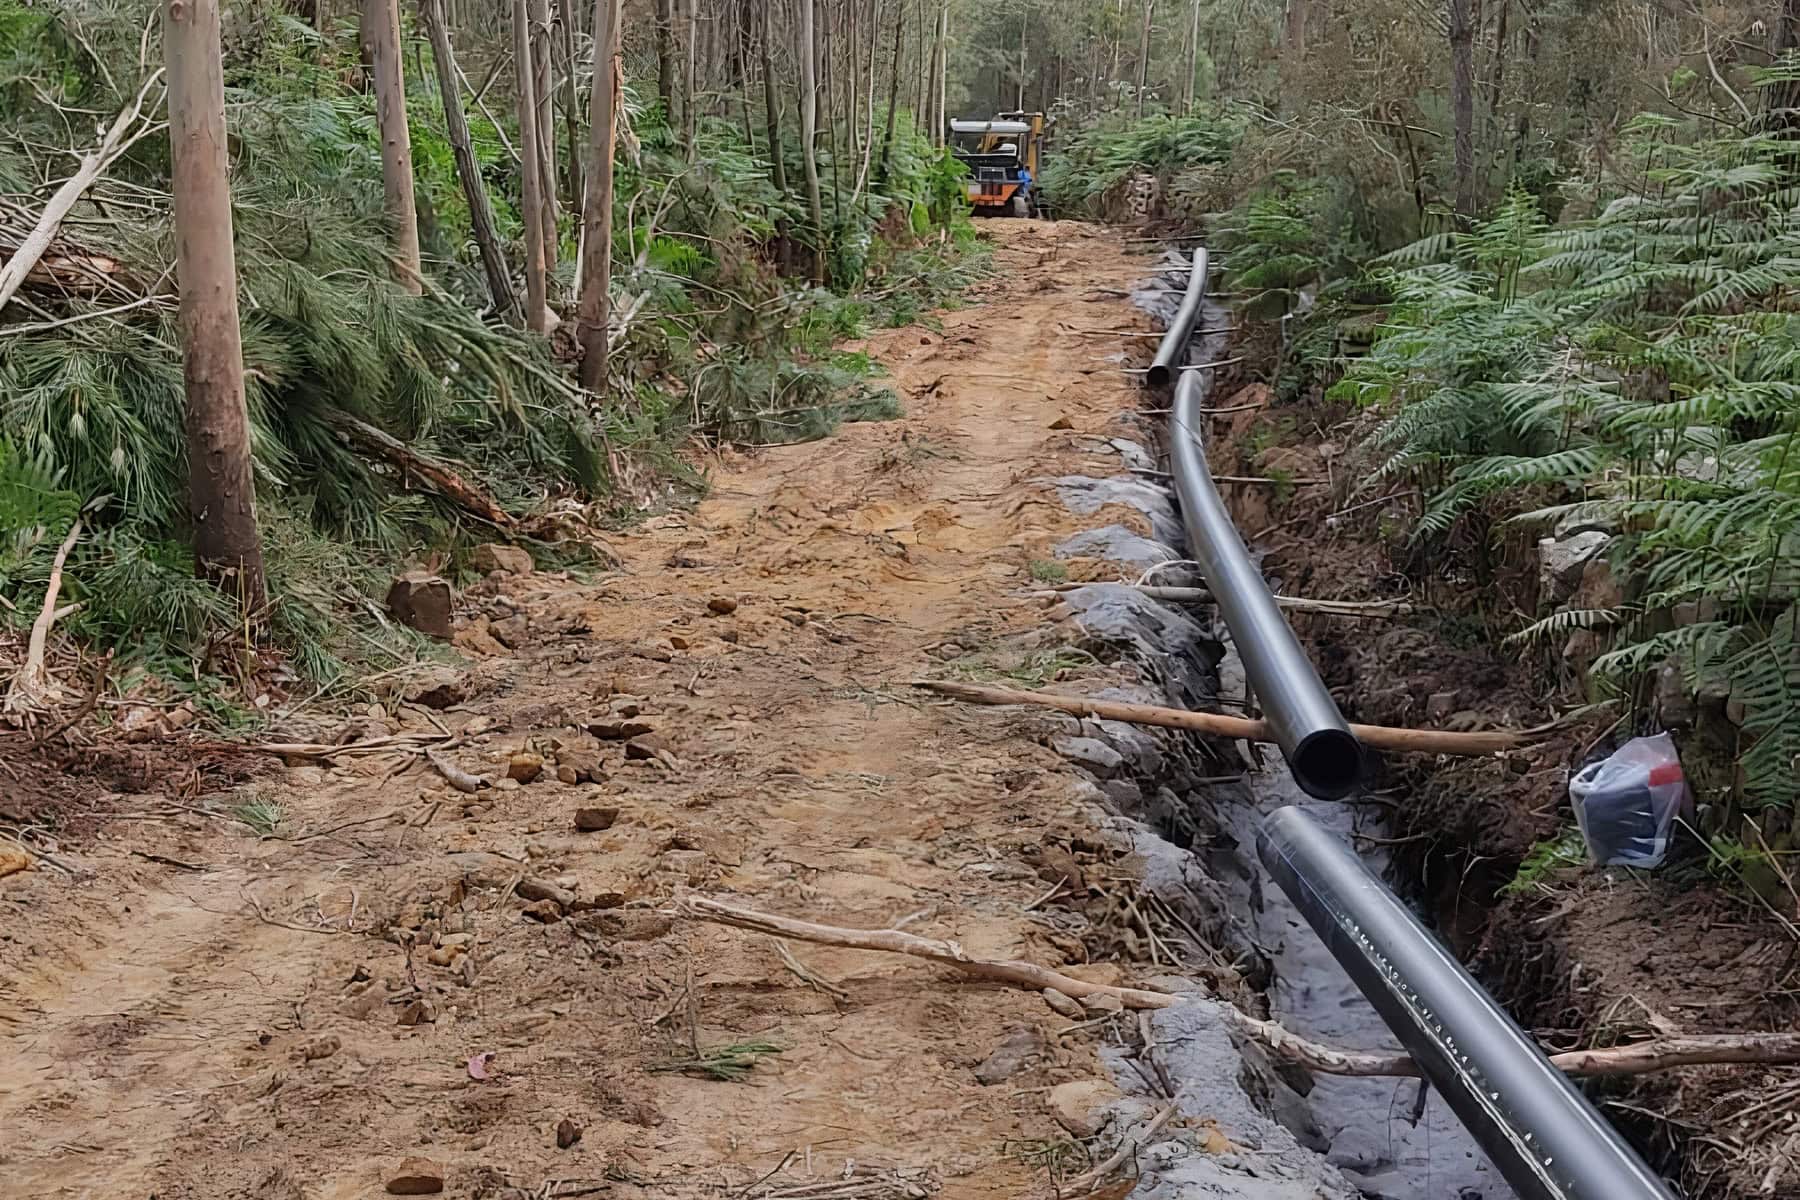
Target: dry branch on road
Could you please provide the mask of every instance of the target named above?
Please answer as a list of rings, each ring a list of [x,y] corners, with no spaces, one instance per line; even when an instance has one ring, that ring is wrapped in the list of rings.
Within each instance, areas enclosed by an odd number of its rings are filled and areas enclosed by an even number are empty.
[[[897,929],[867,930],[833,926],[764,913],[692,895],[678,901],[676,913],[693,919],[816,944],[907,955],[946,965],[971,976],[1034,991],[1050,988],[1071,997],[1112,996],[1128,1009],[1149,1010],[1170,1008],[1188,1001],[1178,994],[1090,983],[1030,962],[985,960],[972,957],[955,942],[926,938]],[[1782,1064],[1800,1062],[1800,1033],[1753,1033],[1749,1034],[1673,1036],[1625,1046],[1564,1052],[1548,1056],[1558,1069],[1575,1076],[1625,1076],[1697,1065],[1736,1063]],[[1417,1077],[1421,1072],[1404,1051],[1372,1052],[1343,1050],[1297,1035],[1275,1023],[1254,1018],[1223,1001],[1211,997],[1223,1022],[1235,1033],[1281,1058],[1327,1075]]]

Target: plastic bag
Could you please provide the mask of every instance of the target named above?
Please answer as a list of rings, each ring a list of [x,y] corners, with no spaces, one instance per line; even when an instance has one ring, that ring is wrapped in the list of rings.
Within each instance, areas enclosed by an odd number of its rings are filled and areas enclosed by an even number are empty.
[[[1673,740],[1667,732],[1650,737],[1633,739],[1606,758],[1584,768],[1569,781],[1569,794],[1583,838],[1595,864],[1657,868],[1666,856],[1675,817],[1689,805],[1690,794]]]

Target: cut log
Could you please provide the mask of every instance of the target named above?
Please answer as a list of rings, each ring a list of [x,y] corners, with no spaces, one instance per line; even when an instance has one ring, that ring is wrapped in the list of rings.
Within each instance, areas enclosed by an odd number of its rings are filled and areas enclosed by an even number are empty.
[[[1275,740],[1264,720],[1138,704],[947,681],[915,681],[915,686],[967,702],[985,705],[1024,705],[1051,708],[1081,717],[1179,729],[1233,739],[1270,743]],[[1519,748],[1545,736],[1552,726],[1514,731],[1467,732],[1411,729],[1353,724],[1349,730],[1368,747],[1389,751],[1467,756],[1482,756]]]
[[[510,527],[516,522],[489,494],[469,482],[447,463],[412,449],[384,431],[359,419],[340,409],[325,407],[320,410],[323,419],[363,452],[385,460],[410,477],[423,482],[471,515],[500,527]]]

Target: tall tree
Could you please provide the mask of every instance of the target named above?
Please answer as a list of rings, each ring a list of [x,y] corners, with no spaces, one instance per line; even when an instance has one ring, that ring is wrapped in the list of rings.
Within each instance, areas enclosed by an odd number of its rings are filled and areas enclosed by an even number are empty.
[[[561,102],[564,114],[565,136],[569,148],[566,177],[567,194],[570,204],[577,212],[582,211],[584,191],[581,139],[579,91],[576,81],[576,64],[575,37],[581,0],[559,0],[559,49],[562,66],[560,84]]]
[[[459,181],[469,208],[471,229],[482,263],[494,309],[509,323],[518,320],[518,304],[496,228],[491,204],[472,145],[458,85],[458,72],[444,19],[443,0],[420,0],[420,16],[431,44],[436,78]]]
[[[543,228],[542,236],[547,288],[556,270],[560,249],[559,220],[556,172],[557,161],[553,97],[554,85],[552,66],[553,33],[548,0],[530,0],[532,93],[537,134],[540,178],[538,209]]]
[[[365,0],[362,21],[370,51],[381,149],[385,210],[390,226],[395,277],[408,291],[418,295],[422,290],[422,273],[399,26],[398,0]]]
[[[813,277],[815,283],[824,284],[826,273],[826,239],[817,156],[817,43],[815,25],[815,0],[798,0],[800,18],[799,27],[799,47],[801,84],[800,113],[803,166],[806,180],[808,202],[814,240]]]
[[[1153,26],[1154,0],[1145,0],[1143,16],[1136,101],[1136,112],[1139,117],[1143,117],[1148,89],[1151,35]]]
[[[761,0],[760,9],[759,47],[772,180],[777,191],[784,197],[789,193],[780,130],[780,106],[774,74],[771,15],[774,0]]]
[[[882,141],[878,178],[885,182],[889,174],[896,123],[903,52],[905,0],[895,0],[894,33],[885,125]]]
[[[547,299],[546,259],[541,204],[542,174],[532,63],[531,35],[528,0],[513,0],[514,69],[520,139],[521,213],[525,241],[526,321],[528,328],[540,333],[548,331],[551,319]]]
[[[255,504],[253,460],[244,385],[224,107],[218,0],[168,0],[163,11],[164,49],[167,74],[177,275],[186,397],[185,423],[193,536],[198,571],[234,594],[254,619],[266,604],[266,586]]]
[[[1476,216],[1477,200],[1474,171],[1473,132],[1473,25],[1470,0],[1448,0],[1448,32],[1452,61],[1452,113],[1456,211],[1465,222]]]
[[[671,0],[655,0],[654,19],[658,93],[663,105],[665,120],[672,129],[676,120],[672,41],[672,11]]]
[[[590,112],[590,150],[589,183],[583,211],[584,230],[578,305],[578,336],[581,349],[580,380],[584,388],[597,393],[605,388],[608,368],[615,142],[618,103],[621,93],[620,64],[622,0],[596,0],[594,15],[594,74]]]

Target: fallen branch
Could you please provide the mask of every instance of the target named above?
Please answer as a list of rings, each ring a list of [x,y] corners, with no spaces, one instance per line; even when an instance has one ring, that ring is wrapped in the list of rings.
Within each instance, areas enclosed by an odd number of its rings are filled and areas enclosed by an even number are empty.
[[[676,902],[678,915],[773,936],[824,945],[908,955],[949,966],[968,975],[1034,991],[1052,988],[1070,997],[1115,996],[1124,1007],[1137,1010],[1170,1008],[1192,1000],[1178,994],[1090,983],[1029,962],[983,960],[970,957],[957,943],[921,937],[896,929],[865,930],[824,925],[755,911],[692,895]],[[1800,1062],[1800,1033],[1755,1033],[1751,1034],[1677,1036],[1618,1047],[1564,1052],[1549,1056],[1556,1068],[1574,1076],[1635,1075],[1686,1066],[1731,1063],[1786,1064]],[[1232,1031],[1279,1057],[1327,1075],[1418,1077],[1418,1067],[1404,1051],[1345,1051],[1295,1035],[1275,1023],[1254,1018],[1218,999],[1206,999]]]
[[[386,460],[409,476],[422,480],[458,507],[482,520],[503,528],[512,526],[516,521],[489,494],[467,481],[448,464],[414,450],[384,431],[334,407],[326,406],[320,410],[322,418],[360,449]]]
[[[7,712],[16,714],[45,707],[57,697],[58,689],[50,678],[45,663],[48,635],[55,621],[75,610],[75,604],[58,610],[56,603],[60,590],[67,558],[81,532],[81,520],[76,518],[54,558],[41,609],[30,630],[26,659],[12,679],[4,706]]]
[[[430,764],[455,790],[467,794],[476,794],[486,785],[486,781],[480,777],[463,770],[435,750],[426,748],[424,754]]]
[[[1144,1144],[1149,1142],[1178,1111],[1177,1102],[1170,1102],[1134,1137],[1123,1140],[1113,1154],[1088,1172],[1071,1181],[1066,1185],[1074,1195],[1081,1195],[1091,1191],[1128,1161]]]
[[[989,705],[1030,705],[1060,710],[1077,716],[1180,729],[1222,737],[1267,743],[1275,740],[1263,720],[1145,705],[947,681],[915,680],[915,686],[970,703]],[[1516,749],[1548,734],[1553,725],[1515,731],[1467,732],[1411,729],[1352,724],[1349,731],[1367,746],[1381,750],[1465,756],[1481,756]]]
[[[62,184],[46,205],[37,222],[0,271],[0,308],[4,307],[36,268],[50,247],[63,221],[84,193],[110,164],[156,126],[150,122],[132,133],[132,127],[142,114],[149,90],[163,75],[160,69],[146,79],[132,104],[119,114],[97,148],[80,157],[77,172]]]
[[[1279,607],[1292,611],[1336,616],[1371,617],[1389,617],[1409,615],[1414,611],[1409,602],[1394,600],[1372,601],[1331,600],[1276,595],[1274,599]],[[1076,582],[1058,585],[1037,593],[1044,596],[1094,586],[1120,586],[1129,587],[1153,599],[1175,602],[1207,602],[1213,599],[1209,588],[1127,584],[1097,584],[1093,582]]]

